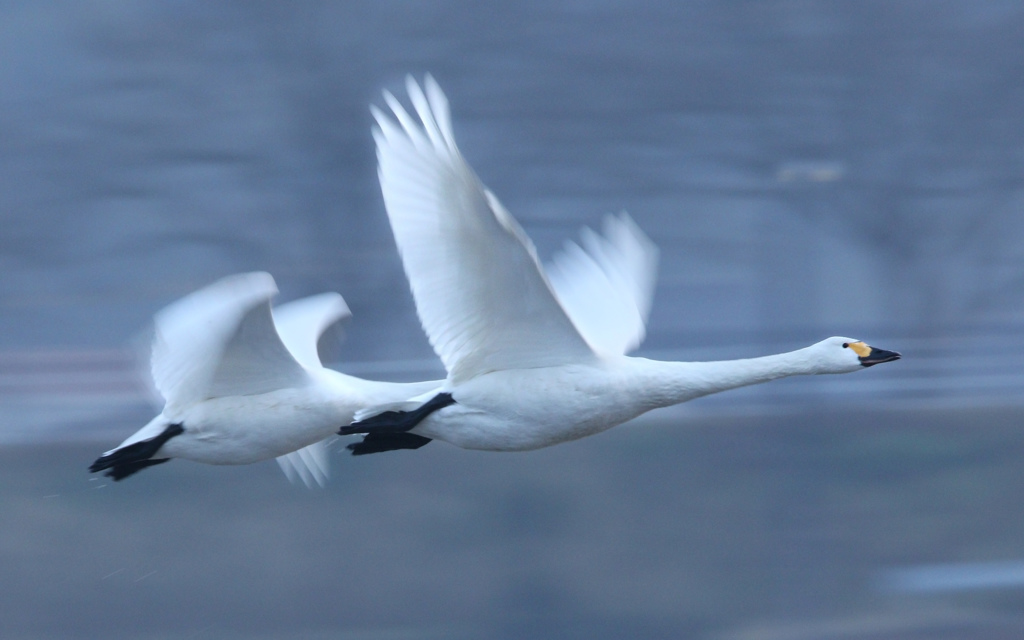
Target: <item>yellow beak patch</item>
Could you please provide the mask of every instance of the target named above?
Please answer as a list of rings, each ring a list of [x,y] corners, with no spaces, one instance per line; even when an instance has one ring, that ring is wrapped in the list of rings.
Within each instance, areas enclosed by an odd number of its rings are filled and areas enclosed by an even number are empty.
[[[853,350],[858,356],[863,358],[868,356],[872,349],[871,347],[862,341],[857,342],[849,343],[849,348]]]

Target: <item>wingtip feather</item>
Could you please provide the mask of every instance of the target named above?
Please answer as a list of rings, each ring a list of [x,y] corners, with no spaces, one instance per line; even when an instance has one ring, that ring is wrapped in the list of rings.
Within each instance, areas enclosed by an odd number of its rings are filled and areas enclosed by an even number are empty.
[[[431,74],[427,73],[424,82],[427,99],[430,105],[439,129],[446,142],[451,149],[457,149],[455,142],[451,120],[449,103],[444,93]]]

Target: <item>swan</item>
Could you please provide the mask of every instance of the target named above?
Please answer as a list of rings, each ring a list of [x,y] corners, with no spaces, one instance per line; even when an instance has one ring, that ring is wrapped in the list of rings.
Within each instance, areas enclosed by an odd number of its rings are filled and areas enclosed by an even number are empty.
[[[422,88],[409,76],[405,85],[416,116],[412,116],[390,92],[383,92],[390,115],[371,105],[381,188],[387,213],[423,329],[448,374],[441,386],[405,400],[366,408],[356,413],[356,422],[339,430],[341,434],[364,434],[369,439],[393,433],[419,437],[423,444],[435,439],[468,449],[503,451],[532,450],[596,434],[651,410],[708,395],[788,376],[849,373],[901,358],[899,353],[875,348],[855,338],[832,337],[793,352],[746,359],[712,362],[666,362],[625,355],[639,344],[649,293],[638,281],[608,271],[604,289],[621,294],[604,297],[556,295],[564,273],[603,271],[605,257],[600,246],[591,244],[571,253],[554,273],[546,274],[528,237],[512,216],[476,176],[459,151],[454,138],[447,99],[429,74]]]
[[[173,303],[155,315],[150,364],[153,385],[165,402],[161,413],[115,448],[101,455],[89,468],[90,472],[103,471],[116,482],[145,468],[177,458],[218,465],[247,464],[276,457],[289,479],[301,478],[307,485],[323,484],[327,476],[325,439],[333,437],[339,425],[350,423],[356,411],[369,405],[398,400],[435,388],[440,382],[397,383],[365,380],[322,367],[317,350],[318,339],[329,326],[351,315],[341,295],[329,292],[271,308],[270,301],[278,290],[270,273],[258,272],[228,276]],[[368,450],[375,446],[373,439],[363,447]]]

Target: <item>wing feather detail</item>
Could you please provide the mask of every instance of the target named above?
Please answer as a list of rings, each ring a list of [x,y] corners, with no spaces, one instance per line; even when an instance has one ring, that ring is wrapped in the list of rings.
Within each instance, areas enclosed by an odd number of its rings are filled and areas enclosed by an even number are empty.
[[[304,384],[309,380],[305,369],[294,359],[277,334],[270,311],[270,300],[278,290],[270,274],[255,272],[226,277],[169,305],[155,316],[150,368],[154,385],[170,408],[184,406],[210,398],[231,395],[250,395]]]
[[[456,382],[495,370],[549,366],[583,361],[595,355],[556,299],[538,261],[534,247],[515,220],[479,180],[454,144],[447,100],[429,75],[425,80],[426,93],[409,77],[406,87],[416,114],[414,119],[391,94],[384,94],[391,116],[376,108],[370,108],[379,127],[373,132],[377,147],[380,182],[388,215],[425,333],[449,372],[449,381]]]
[[[639,346],[644,339],[657,275],[658,249],[624,211],[616,216],[608,216],[604,222],[603,235],[588,228],[582,230],[580,243],[568,242],[547,267],[548,278],[560,302],[579,331],[596,352],[607,355],[623,355]]]

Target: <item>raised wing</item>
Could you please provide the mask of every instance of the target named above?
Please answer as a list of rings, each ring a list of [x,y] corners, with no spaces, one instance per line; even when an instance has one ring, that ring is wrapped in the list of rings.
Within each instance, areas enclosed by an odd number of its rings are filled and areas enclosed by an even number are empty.
[[[556,300],[544,276],[531,242],[510,214],[482,184],[460,154],[453,136],[447,100],[430,75],[425,80],[426,94],[410,76],[406,87],[419,120],[414,120],[390,93],[383,94],[397,122],[371,106],[380,129],[374,131],[379,165],[379,176],[385,205],[422,324],[433,347],[445,365],[453,382],[496,370],[557,365],[589,359],[595,356]]]
[[[279,335],[284,344],[298,362],[308,369],[317,369],[323,367],[318,352],[318,343],[321,336],[328,327],[352,315],[341,294],[330,292],[297,300],[275,307],[272,311],[273,319]]]
[[[270,313],[270,300],[277,291],[273,278],[268,273],[256,272],[226,277],[171,304],[156,315],[151,356],[151,369],[154,385],[170,407],[186,405],[213,397],[256,394],[282,388],[305,384],[309,380],[306,371],[291,355],[278,336]]]
[[[581,334],[596,352],[608,355],[622,355],[636,348],[643,341],[657,276],[658,249],[626,213],[622,212],[617,216],[606,216],[602,236],[586,227],[582,230],[580,244],[569,242],[547,267],[547,276],[560,302]]]

